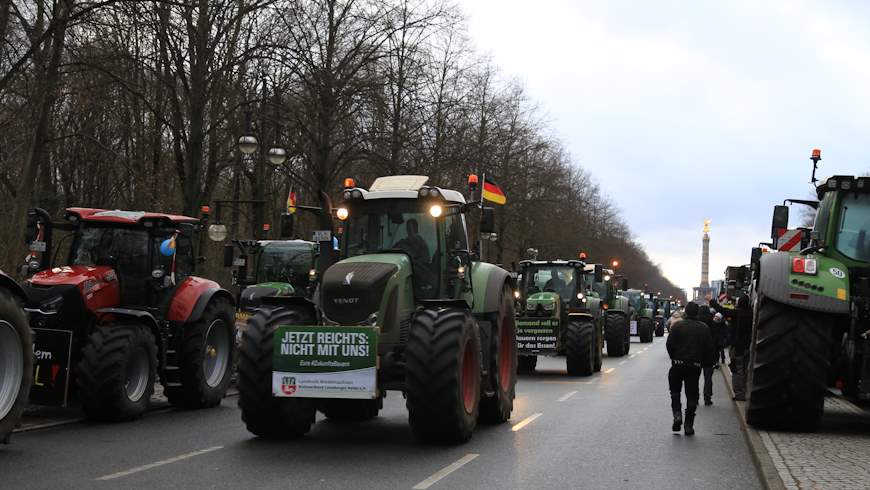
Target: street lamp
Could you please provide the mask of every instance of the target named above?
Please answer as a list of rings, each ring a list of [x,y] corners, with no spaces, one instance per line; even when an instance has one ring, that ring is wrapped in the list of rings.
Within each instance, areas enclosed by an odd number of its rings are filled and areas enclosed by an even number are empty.
[[[284,163],[287,159],[287,153],[285,149],[280,147],[272,147],[268,152],[268,158],[271,163],[275,165],[280,165]]]
[[[258,146],[258,142],[255,136],[251,135],[244,135],[239,138],[238,143],[238,147],[241,152],[246,155],[251,155],[257,150]]]
[[[617,268],[620,264],[621,263],[617,260],[613,260],[611,264],[613,268]]]

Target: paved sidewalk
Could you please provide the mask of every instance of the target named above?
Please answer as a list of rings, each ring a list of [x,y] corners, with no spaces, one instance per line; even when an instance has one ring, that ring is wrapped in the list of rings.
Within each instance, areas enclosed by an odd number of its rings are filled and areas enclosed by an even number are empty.
[[[820,431],[813,433],[780,432],[759,430],[747,425],[748,436],[764,478],[770,488],[801,489],[870,489],[870,411],[833,394],[825,400],[825,412]],[[745,402],[736,402],[742,420],[745,424]],[[725,367],[723,375],[730,392],[730,371]]]

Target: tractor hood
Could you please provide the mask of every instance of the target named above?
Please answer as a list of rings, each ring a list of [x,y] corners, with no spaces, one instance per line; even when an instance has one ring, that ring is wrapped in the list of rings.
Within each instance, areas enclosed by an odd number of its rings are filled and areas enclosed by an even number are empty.
[[[101,308],[117,306],[120,301],[120,290],[116,273],[110,266],[85,266],[77,265],[55,268],[38,272],[24,284],[30,306],[48,312],[57,310],[65,303],[72,301],[71,295],[79,296],[80,300],[88,310],[95,311]]]
[[[267,297],[281,297],[300,296],[299,291],[289,283],[273,282],[268,282],[249,286],[244,289],[240,295],[239,308],[247,310],[252,310],[258,307],[263,303],[263,299]]]
[[[397,253],[384,253],[353,257],[338,262],[327,269],[323,275],[321,286],[321,302],[324,315],[329,321],[349,325],[378,322],[371,315],[378,312],[391,280],[398,281],[402,269],[410,273],[410,260],[406,255]]]
[[[538,292],[530,295],[526,301],[526,311],[530,313],[534,312],[539,315],[550,315],[556,310],[556,306],[560,299],[558,294],[551,292]]]
[[[33,285],[46,287],[60,285],[74,285],[84,289],[85,284],[89,281],[94,282],[88,286],[89,290],[100,285],[117,282],[116,274],[112,268],[107,266],[89,266],[76,265],[54,268],[41,271],[35,274],[30,280]]]

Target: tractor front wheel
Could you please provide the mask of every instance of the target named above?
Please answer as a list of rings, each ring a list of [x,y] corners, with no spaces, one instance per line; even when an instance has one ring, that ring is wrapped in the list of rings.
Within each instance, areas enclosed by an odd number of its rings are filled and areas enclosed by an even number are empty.
[[[83,410],[87,418],[94,420],[109,421],[125,421],[138,418],[143,415],[149,404],[155,383],[157,362],[157,348],[153,334],[145,326],[136,324],[111,324],[96,327],[82,351],[82,358],[78,364],[78,382]]]
[[[31,331],[24,313],[15,299],[5,292],[0,292],[0,443],[8,443],[11,432],[16,426],[27,403],[32,379],[34,358],[32,348]]]
[[[463,443],[470,439],[477,422],[480,402],[481,370],[481,345],[478,327],[467,310],[458,308],[423,309],[415,317],[411,326],[410,336],[406,349],[406,390],[410,424],[414,434],[420,441],[439,443]]]
[[[623,357],[627,352],[625,344],[625,319],[624,315],[618,314],[607,314],[605,317],[605,326],[604,330],[608,356],[611,357]]]
[[[503,289],[501,306],[495,323],[493,323],[491,339],[489,348],[491,361],[489,366],[490,384],[494,392],[493,396],[482,398],[480,408],[480,420],[485,423],[496,424],[506,422],[510,417],[513,407],[515,392],[517,365],[517,348],[514,305],[511,289],[505,286]]]
[[[315,419],[316,405],[315,399],[275,397],[272,394],[274,333],[278,326],[287,325],[312,325],[315,320],[309,311],[301,308],[265,306],[257,309],[249,320],[242,338],[238,371],[239,406],[241,410],[242,419],[251,433],[266,438],[278,438],[287,439],[300,437],[309,431]]]
[[[567,371],[570,376],[588,376],[593,374],[595,365],[595,347],[594,328],[592,323],[588,321],[581,321],[571,320],[568,325],[566,335],[566,353]]]
[[[648,343],[653,341],[653,328],[652,321],[648,318],[640,318],[638,321],[638,334],[642,343]]]
[[[746,411],[747,423],[760,428],[805,431],[813,431],[818,429],[822,418],[831,343],[830,315],[801,309],[763,298],[758,308],[752,350]]]
[[[656,319],[655,336],[658,337],[663,337],[665,332],[664,324],[664,320]]]
[[[235,364],[236,350],[235,346],[236,332],[233,307],[228,301],[221,299],[213,299],[208,305],[202,316],[198,321],[187,324],[183,327],[180,361],[180,386],[168,386],[165,390],[166,396],[173,405],[191,409],[214,407],[220,403],[224,396],[231,380],[231,369]]]

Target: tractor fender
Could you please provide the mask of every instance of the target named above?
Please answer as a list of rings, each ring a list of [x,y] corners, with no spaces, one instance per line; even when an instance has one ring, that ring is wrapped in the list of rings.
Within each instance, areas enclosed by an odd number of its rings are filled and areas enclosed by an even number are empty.
[[[155,317],[148,311],[133,309],[112,307],[110,308],[102,308],[95,311],[100,319],[104,315],[111,315],[112,317],[124,319],[131,319],[146,326],[153,334],[159,350],[163,350],[162,342],[162,338],[159,327],[159,323]]]
[[[308,309],[312,318],[319,318],[319,317],[315,303],[310,298],[299,296],[269,296],[263,298],[263,305],[286,306],[297,306],[303,308]]]
[[[231,293],[221,288],[219,284],[210,280],[192,276],[185,279],[178,287],[171,302],[167,319],[171,321],[185,323],[199,320],[211,300],[220,297],[226,299],[230,304],[235,305],[234,299]]]
[[[837,261],[828,257],[817,255],[813,256],[817,261],[817,273],[813,282],[821,281],[825,288],[824,292],[816,292],[791,283],[798,275],[791,274],[792,258],[800,255],[796,253],[776,252],[762,255],[760,260],[761,270],[755,293],[760,294],[775,301],[803,309],[836,314],[850,314],[850,308],[848,274],[843,277],[835,277],[830,270],[835,269],[846,272],[847,268]],[[803,276],[809,278],[814,276]]]
[[[4,289],[8,290],[11,294],[19,299],[22,303],[26,303],[27,299],[25,292],[21,286],[10,277],[0,270],[0,289]]]
[[[472,270],[472,278],[474,298],[473,310],[475,314],[491,313],[498,312],[501,306],[501,297],[502,291],[506,284],[510,288],[510,274],[505,270],[493,264],[482,262],[476,262]]]
[[[592,314],[588,312],[578,312],[574,313],[568,313],[569,320],[575,320],[573,319],[582,320],[586,320],[594,322],[594,318]]]

